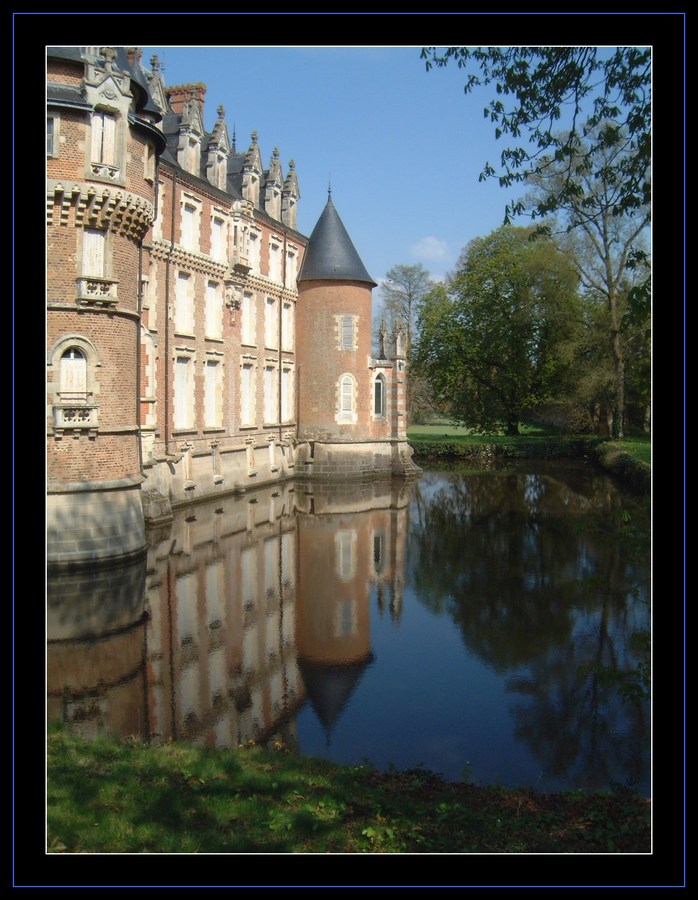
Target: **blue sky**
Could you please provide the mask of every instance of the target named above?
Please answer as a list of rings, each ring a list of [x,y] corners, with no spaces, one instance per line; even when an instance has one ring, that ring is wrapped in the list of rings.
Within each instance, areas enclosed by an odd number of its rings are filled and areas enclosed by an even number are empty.
[[[147,67],[154,52],[158,54],[167,86],[198,80],[206,84],[205,127],[210,130],[222,103],[230,132],[235,127],[238,151],[248,149],[251,132],[256,129],[265,167],[278,145],[285,175],[290,158],[295,160],[301,193],[297,228],[309,236],[326,203],[329,180],[335,205],[370,275],[379,283],[392,265],[422,263],[434,278],[441,278],[452,268],[462,248],[474,237],[487,234],[502,223],[505,205],[513,194],[492,180],[481,184],[477,177],[487,161],[497,164],[503,145],[495,140],[492,126],[482,115],[490,90],[467,98],[463,91],[464,73],[453,65],[427,73],[418,46],[361,47],[179,46],[143,47],[143,62]]]

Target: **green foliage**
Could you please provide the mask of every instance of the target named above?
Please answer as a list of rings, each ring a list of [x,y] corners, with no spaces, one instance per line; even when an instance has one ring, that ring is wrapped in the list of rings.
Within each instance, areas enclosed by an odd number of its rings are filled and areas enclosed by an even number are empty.
[[[579,318],[576,274],[568,259],[545,240],[531,241],[531,229],[503,227],[486,237],[472,241],[461,256],[458,268],[446,284],[438,284],[424,297],[418,323],[418,337],[411,362],[414,373],[427,379],[438,399],[449,403],[453,419],[476,430],[495,430],[503,424],[509,434],[516,434],[523,413],[549,401],[563,391],[572,358],[575,321]]]
[[[627,216],[651,202],[649,171],[651,156],[651,49],[638,47],[519,47],[474,47],[422,48],[421,55],[427,68],[447,66],[452,60],[468,74],[464,89],[467,96],[481,85],[495,85],[495,95],[482,112],[494,125],[496,139],[507,136],[513,143],[501,152],[499,172],[487,162],[479,179],[495,178],[505,187],[525,181],[544,170],[551,160],[565,167],[566,176],[555,193],[527,208],[524,200],[513,201],[506,207],[505,222],[527,211],[535,218],[552,214],[563,204],[579,196],[573,161],[580,141],[591,137],[583,160],[593,172],[618,189],[614,213]],[[620,147],[627,151],[608,169],[594,165],[599,155]]]
[[[588,251],[574,254],[584,288],[604,301],[608,312],[602,353],[592,332],[576,367],[581,371],[577,389],[564,399],[574,426],[598,428],[608,409],[613,437],[623,437],[627,414],[647,427],[649,419],[650,379],[648,323],[650,300],[649,255],[642,242],[650,217],[651,191],[651,50],[647,47],[476,47],[422,48],[427,70],[453,62],[467,71],[466,96],[480,86],[494,85],[496,95],[484,109],[484,116],[494,124],[496,139],[506,136],[512,143],[501,152],[499,172],[487,162],[479,179],[496,178],[504,188],[520,183],[533,188],[529,194],[506,205],[504,223],[524,214],[540,221],[537,234],[576,233]]]

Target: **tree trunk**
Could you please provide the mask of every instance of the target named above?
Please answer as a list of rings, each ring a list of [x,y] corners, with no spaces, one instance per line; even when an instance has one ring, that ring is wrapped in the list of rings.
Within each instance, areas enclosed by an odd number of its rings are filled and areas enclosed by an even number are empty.
[[[623,437],[624,403],[624,361],[622,351],[620,344],[620,336],[618,330],[612,331],[612,345],[615,375],[612,432],[612,437],[619,439]]]
[[[519,430],[518,417],[510,416],[507,425],[507,436],[517,436],[520,434]]]

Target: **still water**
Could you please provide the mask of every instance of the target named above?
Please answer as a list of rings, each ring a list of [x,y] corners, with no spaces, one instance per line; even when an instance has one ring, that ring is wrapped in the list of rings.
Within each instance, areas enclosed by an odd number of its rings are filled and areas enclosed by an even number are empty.
[[[159,742],[173,739],[203,746],[236,747],[252,740],[344,763],[368,761],[382,769],[422,766],[452,780],[531,787],[541,790],[604,789],[619,783],[650,795],[650,705],[637,689],[639,668],[649,663],[647,643],[650,626],[649,509],[603,475],[579,465],[527,463],[508,468],[427,470],[419,480],[325,486],[296,482],[177,510],[172,523],[150,534],[147,557],[118,568],[48,576],[48,716],[85,736],[108,733]]]

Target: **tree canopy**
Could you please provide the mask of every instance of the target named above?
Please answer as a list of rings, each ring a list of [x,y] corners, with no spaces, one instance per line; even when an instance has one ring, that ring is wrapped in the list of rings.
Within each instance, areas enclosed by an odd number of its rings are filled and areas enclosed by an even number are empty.
[[[437,284],[422,302],[412,370],[428,379],[438,398],[448,404],[454,419],[475,429],[485,430],[504,426],[509,434],[517,434],[521,414],[550,400],[563,390],[573,355],[575,333],[580,321],[577,273],[567,257],[545,239],[530,241],[532,229],[504,226],[488,236],[473,240],[461,255],[457,268],[447,283]]]
[[[484,116],[495,125],[495,137],[509,136],[514,142],[501,152],[499,172],[488,161],[479,179],[495,177],[505,187],[545,174],[549,165],[566,166],[568,177],[563,179],[557,192],[527,208],[524,200],[511,201],[505,208],[505,223],[526,211],[533,218],[549,215],[578,192],[578,184],[573,177],[580,144],[584,142],[589,161],[599,160],[599,150],[611,148],[623,149],[610,169],[587,166],[593,179],[597,174],[616,187],[617,193],[614,215],[626,215],[649,206],[651,199],[650,165],[651,157],[651,51],[649,47],[518,47],[424,47],[421,52],[427,68],[447,66],[452,60],[468,74],[464,90],[469,95],[480,85],[494,85],[495,95],[484,108]]]

